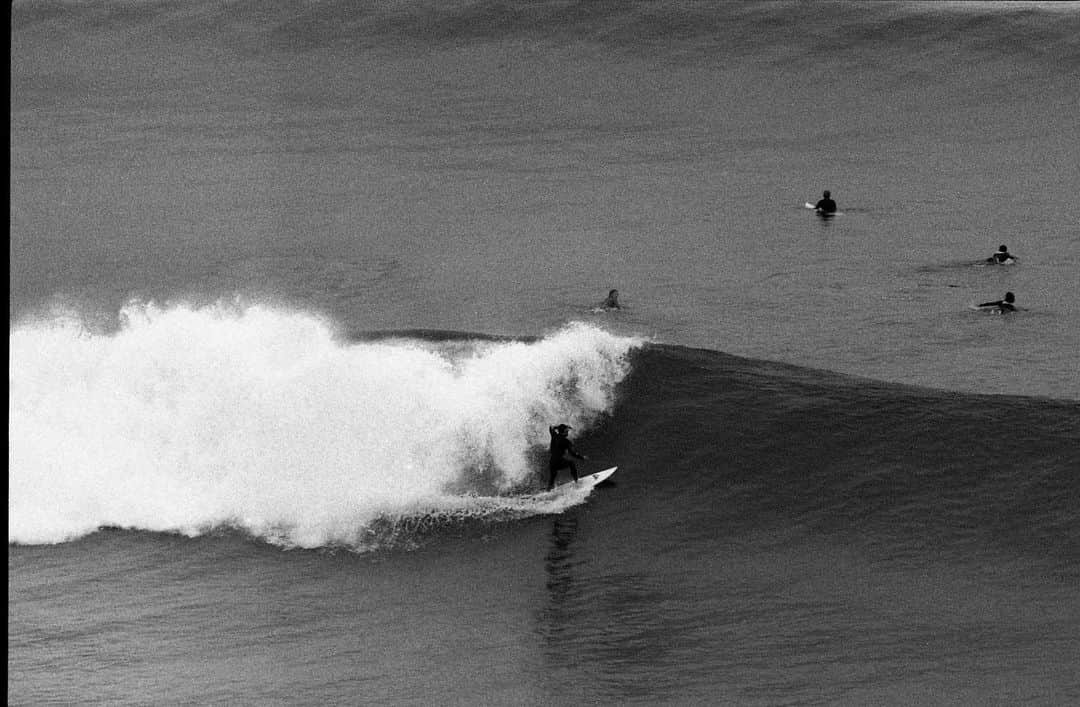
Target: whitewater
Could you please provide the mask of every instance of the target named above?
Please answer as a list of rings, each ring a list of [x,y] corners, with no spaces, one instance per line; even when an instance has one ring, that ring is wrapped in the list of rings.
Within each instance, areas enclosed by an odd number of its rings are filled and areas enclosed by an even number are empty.
[[[627,373],[627,353],[643,342],[577,324],[535,341],[430,341],[402,338],[353,343],[342,341],[330,323],[312,315],[257,306],[223,305],[201,309],[132,304],[122,312],[120,329],[112,333],[92,332],[75,316],[19,325],[11,333],[9,416],[9,543],[65,542],[104,527],[196,534],[227,526],[293,545],[360,544],[373,520],[415,514],[466,513],[455,495],[502,492],[534,483],[534,449],[547,443],[547,426],[561,420],[583,431],[613,407],[616,386]]]

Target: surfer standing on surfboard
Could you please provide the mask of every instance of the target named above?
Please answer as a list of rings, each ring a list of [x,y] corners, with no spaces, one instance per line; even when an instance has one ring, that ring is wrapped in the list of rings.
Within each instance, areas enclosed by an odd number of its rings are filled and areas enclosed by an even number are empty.
[[[567,454],[572,457],[581,460],[587,460],[585,456],[578,453],[574,448],[572,443],[568,437],[569,426],[565,424],[560,424],[556,426],[549,426],[549,432],[551,436],[549,467],[548,491],[554,490],[555,481],[559,471],[564,468],[569,468],[575,483],[579,480],[576,466],[571,459],[564,458]]]
[[[837,210],[836,202],[830,197],[830,191],[826,190],[823,193],[823,198],[819,200],[815,206],[815,210],[822,214],[834,214]]]

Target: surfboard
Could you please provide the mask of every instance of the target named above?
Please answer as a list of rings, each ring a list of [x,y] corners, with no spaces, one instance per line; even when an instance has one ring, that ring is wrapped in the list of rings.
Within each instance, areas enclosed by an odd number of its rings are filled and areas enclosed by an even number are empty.
[[[608,479],[619,467],[611,467],[600,472],[580,477],[577,483],[570,481],[559,484],[551,491],[543,491],[519,495],[481,496],[468,494],[450,497],[458,504],[453,507],[446,507],[447,499],[440,499],[440,512],[455,511],[464,516],[478,517],[491,516],[502,513],[527,516],[542,514],[562,513],[566,509],[584,502],[591,494],[595,487]]]
[[[597,485],[607,479],[619,468],[615,466],[590,475],[580,477],[577,483],[570,481],[557,485],[554,490],[547,493],[559,494],[577,491],[589,491]]]
[[[824,211],[819,211],[815,205],[805,201],[804,206],[806,209],[813,210],[820,216],[825,217],[831,217],[837,215],[839,211],[828,212]]]
[[[990,305],[986,306],[981,306],[973,304],[968,306],[971,310],[985,314],[992,314],[996,315],[1005,314],[1021,311],[1021,308],[1014,305],[1014,309],[1003,309],[997,306]]]

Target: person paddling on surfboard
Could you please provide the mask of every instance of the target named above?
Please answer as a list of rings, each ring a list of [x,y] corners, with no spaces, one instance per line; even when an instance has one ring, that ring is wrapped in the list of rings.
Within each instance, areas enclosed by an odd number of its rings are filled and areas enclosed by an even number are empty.
[[[996,308],[998,312],[1007,312],[1016,311],[1014,294],[1011,292],[1007,292],[1002,300],[984,303],[977,305],[980,308],[989,307]]]
[[[619,294],[617,289],[611,289],[609,292],[607,297],[601,305],[601,308],[607,310],[616,309],[620,309],[620,305],[618,299]]]
[[[564,458],[567,454],[572,457],[581,460],[588,459],[576,451],[568,436],[568,432],[571,427],[565,424],[554,426],[549,426],[549,432],[551,436],[549,467],[548,491],[553,490],[559,470],[569,468],[575,483],[579,479],[576,466],[571,459]]]
[[[996,253],[989,257],[986,262],[996,264],[1004,264],[1017,261],[1013,255],[1009,253],[1006,245],[1001,245]]]
[[[834,214],[837,210],[836,202],[830,197],[830,191],[827,190],[823,192],[823,198],[816,203],[815,210],[821,214]]]

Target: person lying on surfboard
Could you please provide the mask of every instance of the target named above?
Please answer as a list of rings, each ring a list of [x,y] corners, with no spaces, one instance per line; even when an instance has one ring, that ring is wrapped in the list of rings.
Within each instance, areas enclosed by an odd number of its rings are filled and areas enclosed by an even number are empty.
[[[836,202],[830,197],[830,191],[826,190],[823,193],[823,198],[817,202],[814,208],[820,213],[825,214],[831,214],[837,212],[837,207]]]
[[[1009,253],[1006,245],[1000,245],[998,252],[994,253],[991,257],[987,258],[986,262],[996,264],[1004,264],[1012,261],[1016,261],[1016,259],[1013,255]]]
[[[609,292],[607,297],[601,305],[601,309],[620,309],[620,305],[618,299],[619,294],[617,289],[611,289]]]
[[[572,428],[564,423],[556,426],[548,426],[551,437],[549,467],[548,491],[553,490],[559,470],[569,468],[575,483],[579,480],[576,466],[571,459],[564,458],[567,454],[572,457],[581,460],[588,460],[585,456],[576,451],[568,436],[568,430]]]
[[[1016,311],[1014,294],[1011,292],[1007,292],[1002,300],[984,303],[977,305],[978,308],[989,307],[995,308],[1000,312]]]

